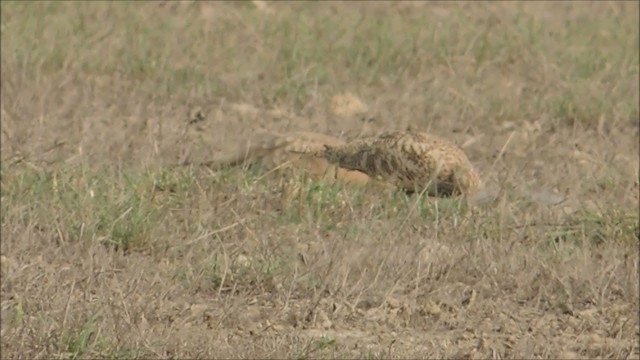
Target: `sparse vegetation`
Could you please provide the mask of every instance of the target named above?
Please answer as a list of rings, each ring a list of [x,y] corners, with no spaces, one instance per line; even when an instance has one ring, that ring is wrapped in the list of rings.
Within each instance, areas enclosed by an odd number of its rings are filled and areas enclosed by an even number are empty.
[[[1,313],[2,358],[640,358],[638,221],[639,143],[639,6],[637,2],[334,3],[292,2],[2,2],[1,9]],[[496,198],[473,205],[457,199],[433,199],[410,196],[378,182],[361,185],[333,183],[293,171],[265,171],[258,166],[230,168],[215,172],[197,166],[174,166],[186,159],[205,162],[263,128],[278,131],[312,131],[350,138],[409,127],[434,133],[461,145]],[[329,105],[335,93],[350,92],[367,104],[365,115],[352,116],[332,113]]]

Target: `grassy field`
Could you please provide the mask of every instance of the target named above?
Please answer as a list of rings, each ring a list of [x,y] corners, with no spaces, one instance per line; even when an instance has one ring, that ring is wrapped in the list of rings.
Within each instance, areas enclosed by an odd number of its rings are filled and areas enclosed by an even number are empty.
[[[1,358],[559,358],[640,358],[638,221],[639,141],[639,2],[340,3],[336,2],[1,2]],[[196,166],[173,166],[179,162],[208,160],[261,130],[321,132],[348,139],[407,127],[435,133],[461,145],[497,198],[473,207],[454,199],[419,199],[373,183],[362,187],[333,184],[286,172],[265,173],[257,167],[212,171]],[[350,92],[368,106],[364,113],[343,116],[331,111],[332,97]]]

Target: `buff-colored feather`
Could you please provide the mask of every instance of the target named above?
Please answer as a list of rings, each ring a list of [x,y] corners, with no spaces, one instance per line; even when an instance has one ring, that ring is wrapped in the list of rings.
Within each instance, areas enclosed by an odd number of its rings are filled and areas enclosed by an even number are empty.
[[[203,164],[216,169],[260,162],[268,169],[279,167],[294,167],[302,169],[313,176],[350,183],[366,183],[370,179],[367,175],[357,170],[345,169],[330,162],[326,159],[315,154],[327,146],[338,146],[346,144],[343,140],[327,135],[310,132],[294,132],[282,134],[270,132],[259,134],[238,147],[235,151]]]

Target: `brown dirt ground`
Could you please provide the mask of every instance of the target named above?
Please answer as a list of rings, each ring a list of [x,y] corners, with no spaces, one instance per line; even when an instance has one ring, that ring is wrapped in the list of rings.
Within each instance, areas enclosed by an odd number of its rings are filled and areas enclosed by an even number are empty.
[[[2,169],[1,358],[613,358],[640,358],[638,199],[639,152],[638,3],[419,3],[279,3],[264,2],[36,3],[2,2],[1,135]],[[207,161],[260,131],[312,131],[348,139],[384,131],[410,128],[433,132],[461,145],[497,198],[471,208],[450,200],[417,201],[376,183],[365,186],[328,185],[291,172],[269,173],[247,167],[216,172],[196,167],[174,167],[181,162]],[[352,112],[334,98],[348,93],[360,102]]]

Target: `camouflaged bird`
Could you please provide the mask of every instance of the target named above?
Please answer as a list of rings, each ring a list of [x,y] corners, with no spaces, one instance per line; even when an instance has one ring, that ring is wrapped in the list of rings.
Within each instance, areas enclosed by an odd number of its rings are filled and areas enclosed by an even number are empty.
[[[475,194],[479,189],[481,182],[477,173],[461,148],[441,138],[427,133],[415,132],[391,132],[374,137],[352,141],[346,144],[326,144],[324,149],[316,154],[343,168],[361,171],[373,178],[379,177],[388,182],[392,183],[409,193],[426,191],[427,195],[444,197],[464,194],[468,195]]]
[[[293,132],[282,134],[270,132],[265,132],[247,141],[238,147],[235,151],[203,164],[215,169],[250,164],[259,162],[267,169],[292,167],[302,169],[312,176],[321,177],[330,180],[335,180],[347,183],[365,183],[369,181],[369,176],[357,170],[343,168],[330,162],[326,159],[315,154],[327,146],[340,146],[346,144],[343,140],[327,135],[310,132]]]

